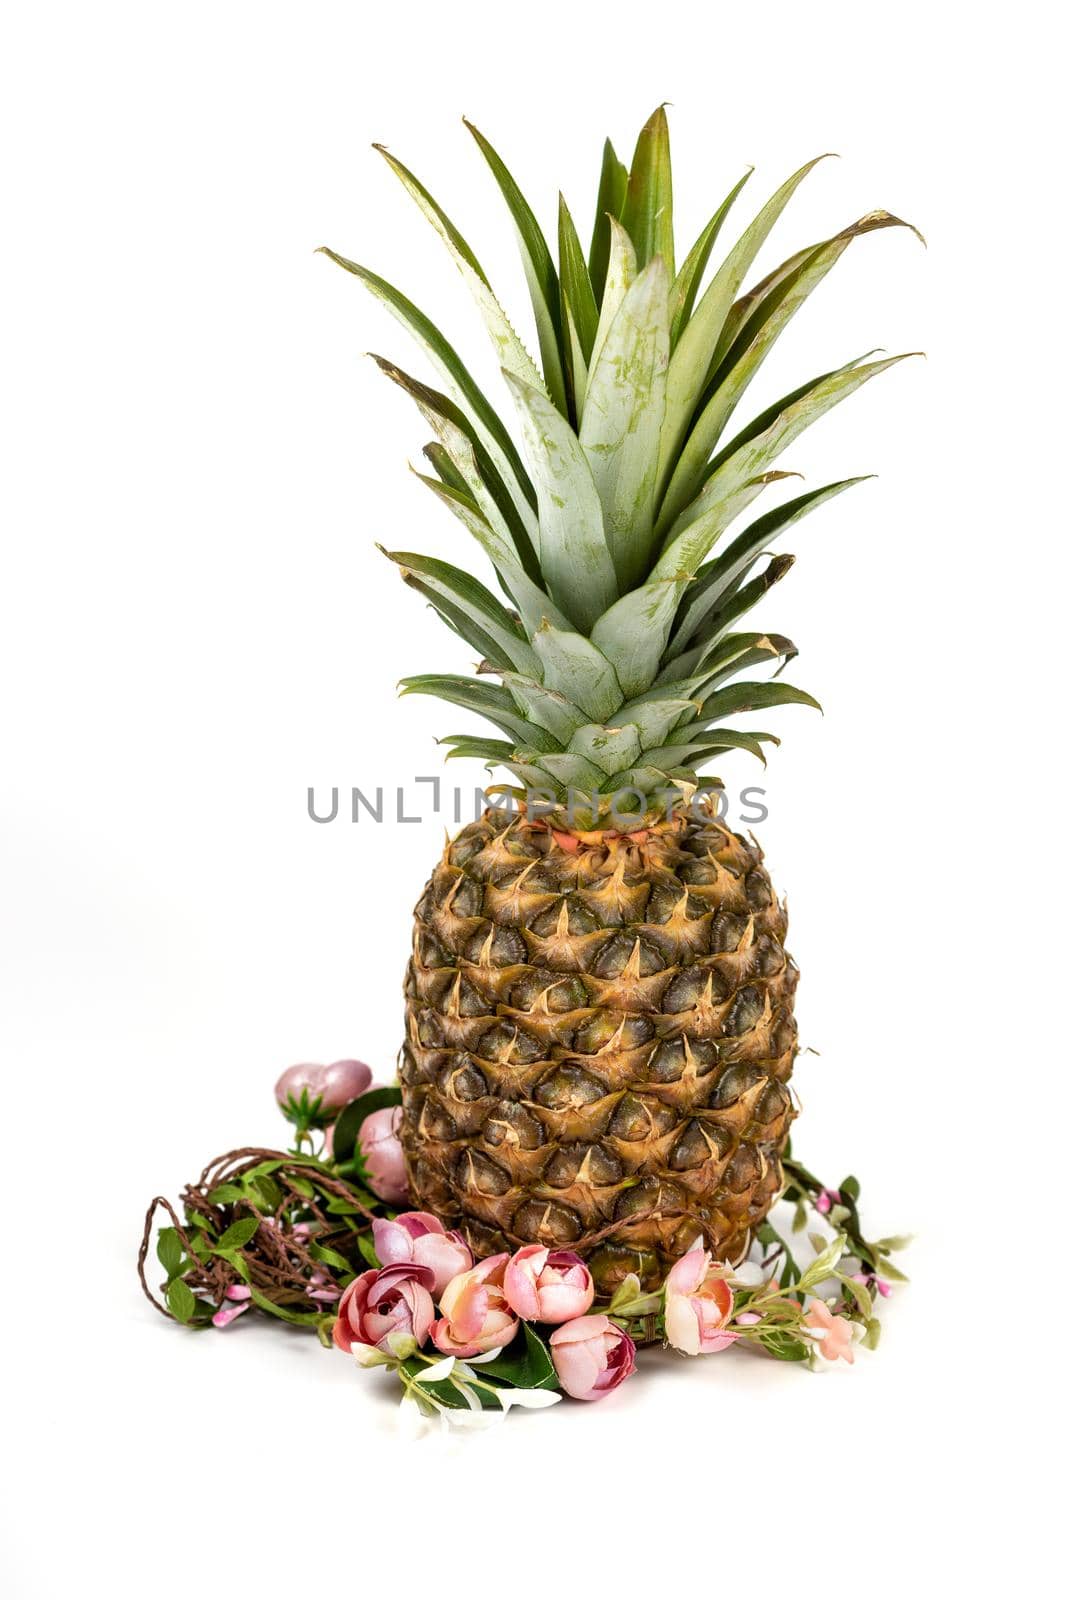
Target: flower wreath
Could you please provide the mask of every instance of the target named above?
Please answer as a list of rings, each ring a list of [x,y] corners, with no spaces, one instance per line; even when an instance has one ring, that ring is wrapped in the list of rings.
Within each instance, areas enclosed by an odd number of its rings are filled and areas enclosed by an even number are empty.
[[[576,1253],[535,1244],[475,1262],[467,1240],[430,1213],[403,1210],[408,1185],[399,1139],[400,1089],[373,1085],[370,1068],[357,1060],[289,1068],[275,1086],[276,1103],[297,1131],[290,1151],[241,1148],[211,1162],[181,1196],[181,1214],[161,1195],[148,1208],[138,1260],[141,1287],[157,1310],[187,1327],[226,1329],[251,1309],[315,1331],[323,1345],[396,1374],[406,1416],[464,1425],[482,1423],[515,1407],[544,1408],[563,1398],[598,1401],[619,1388],[636,1371],[638,1346],[661,1342],[685,1355],[710,1355],[737,1346],[806,1365],[853,1360],[857,1343],[873,1351],[881,1333],[875,1306],[904,1275],[890,1258],[908,1242],[903,1236],[868,1241],[860,1226],[858,1181],[852,1175],[830,1189],[785,1150],[782,1206],[793,1208],[788,1229],[766,1220],[756,1229],[748,1259],[737,1265],[716,1261],[699,1241],[672,1266],[662,1287],[647,1293],[632,1274],[600,1305],[589,1269]],[[159,1227],[155,1253],[165,1273],[158,1300],[147,1282],[148,1255],[159,1212],[169,1220]]]

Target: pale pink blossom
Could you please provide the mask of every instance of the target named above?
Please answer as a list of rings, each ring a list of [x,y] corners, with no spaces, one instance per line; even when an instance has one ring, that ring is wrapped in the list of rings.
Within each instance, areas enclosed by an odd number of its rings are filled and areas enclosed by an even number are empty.
[[[589,1401],[598,1400],[617,1388],[635,1369],[635,1348],[633,1340],[604,1315],[586,1315],[567,1322],[555,1329],[550,1339],[551,1354],[562,1388],[572,1398]]]
[[[505,1296],[514,1311],[524,1320],[558,1324],[585,1315],[594,1299],[594,1284],[588,1268],[577,1254],[564,1250],[552,1250],[532,1243],[521,1248],[510,1259],[505,1269],[503,1284]]]
[[[398,1136],[402,1112],[399,1106],[383,1107],[369,1114],[360,1125],[358,1137],[361,1155],[367,1171],[370,1186],[379,1198],[390,1204],[402,1203],[408,1197],[408,1181],[403,1152]]]
[[[441,1315],[432,1328],[432,1341],[442,1353],[462,1358],[472,1356],[507,1345],[518,1331],[518,1320],[508,1303],[503,1290],[504,1271],[508,1258],[506,1252],[489,1257],[451,1280],[440,1296]]]
[[[840,1191],[823,1189],[819,1194],[815,1203],[817,1211],[823,1215],[827,1215],[831,1210],[833,1205],[843,1203]]]
[[[409,1335],[419,1347],[424,1343],[433,1323],[433,1303],[430,1292],[432,1274],[428,1268],[411,1263],[399,1263],[381,1269],[364,1272],[344,1289],[337,1308],[337,1319],[333,1326],[333,1343],[348,1354],[354,1344],[372,1345],[388,1350],[390,1337]]]
[[[739,1335],[723,1330],[733,1308],[733,1293],[723,1274],[727,1269],[712,1260],[709,1251],[691,1250],[677,1261],[668,1275],[665,1287],[665,1330],[668,1343],[690,1355],[719,1352],[734,1342]]]
[[[804,1319],[816,1339],[819,1352],[825,1359],[832,1361],[840,1357],[850,1364],[854,1362],[854,1353],[851,1347],[853,1325],[848,1319],[834,1316],[824,1301],[814,1298]]]
[[[252,1292],[249,1286],[243,1283],[230,1285],[225,1292],[225,1298],[230,1301],[241,1302],[250,1300]]]
[[[429,1267],[433,1274],[432,1294],[438,1298],[451,1280],[473,1267],[473,1256],[466,1242],[457,1231],[447,1231],[439,1219],[429,1213],[416,1211],[399,1214],[394,1220],[376,1218],[372,1224],[375,1251],[383,1266],[401,1262],[412,1262]]]

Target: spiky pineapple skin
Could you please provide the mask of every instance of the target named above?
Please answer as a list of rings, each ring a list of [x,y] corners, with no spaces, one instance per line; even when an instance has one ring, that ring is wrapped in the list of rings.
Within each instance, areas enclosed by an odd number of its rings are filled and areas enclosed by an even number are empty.
[[[533,1241],[576,1250],[588,1259],[601,1293],[608,1293],[631,1270],[651,1289],[699,1234],[719,1259],[738,1259],[782,1184],[781,1154],[795,1110],[787,1085],[797,1050],[793,1005],[798,973],[784,946],[787,918],[762,865],[762,854],[699,804],[645,835],[578,844],[538,824],[490,810],[450,841],[416,908],[413,951],[405,983],[407,1028],[400,1069],[404,1105],[401,1131],[414,1203],[463,1231],[478,1257]]]

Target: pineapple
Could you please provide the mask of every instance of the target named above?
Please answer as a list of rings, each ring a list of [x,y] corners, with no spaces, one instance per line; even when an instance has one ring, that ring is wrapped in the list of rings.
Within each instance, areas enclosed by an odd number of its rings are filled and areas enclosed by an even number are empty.
[[[853,360],[800,385],[730,435],[730,418],[779,334],[855,237],[901,223],[881,210],[795,253],[745,293],[742,285],[780,213],[816,162],[806,163],[773,194],[713,272],[709,266],[722,226],[750,175],[740,178],[676,269],[668,127],[661,107],[641,130],[629,172],[606,143],[589,253],[560,197],[557,260],[507,167],[480,131],[470,127],[516,226],[541,357],[537,366],[507,318],[469,244],[415,176],[384,150],[389,166],[438,233],[480,307],[519,420],[514,439],[451,345],[401,293],[368,269],[327,250],[392,310],[436,368],[440,390],[377,357],[384,373],[410,395],[433,433],[422,480],[462,523],[494,570],[503,600],[460,565],[409,552],[388,552],[404,579],[477,654],[475,674],[409,677],[403,692],[435,695],[492,723],[496,737],[469,730],[444,739],[453,756],[477,758],[512,775],[483,815],[449,842],[416,908],[402,1056],[403,1138],[414,1202],[463,1230],[478,1255],[535,1241],[584,1254],[605,1296],[631,1271],[650,1289],[699,1235],[720,1258],[738,1260],[782,1185],[781,1157],[795,1109],[788,1084],[797,1048],[793,1006],[798,973],[784,946],[787,919],[754,843],[742,841],[717,814],[707,763],[736,750],[761,758],[774,734],[734,727],[737,714],[816,700],[779,679],[746,675],[796,655],[790,639],[741,622],[794,561],[770,548],[809,512],[862,480],[849,478],[790,497],[731,535],[726,531],[753,501],[791,475],[772,465],[810,423],[902,357]]]

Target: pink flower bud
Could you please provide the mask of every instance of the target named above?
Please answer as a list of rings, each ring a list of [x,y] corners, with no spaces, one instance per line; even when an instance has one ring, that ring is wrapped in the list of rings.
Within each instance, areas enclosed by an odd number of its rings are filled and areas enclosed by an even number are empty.
[[[825,1215],[830,1212],[833,1203],[831,1195],[829,1191],[824,1189],[820,1191],[815,1203],[816,1209],[820,1214]]]
[[[557,1328],[550,1337],[551,1353],[561,1385],[567,1394],[578,1400],[597,1400],[616,1389],[635,1369],[635,1347],[632,1339],[602,1315],[589,1315],[574,1319]]]
[[[229,1325],[250,1308],[251,1301],[245,1301],[238,1304],[225,1306],[216,1311],[211,1319],[214,1326],[221,1329]]]
[[[875,1283],[877,1291],[880,1296],[888,1298],[892,1293],[892,1287],[884,1278],[876,1278]]]
[[[388,1203],[400,1203],[407,1199],[408,1193],[407,1175],[403,1152],[397,1134],[402,1114],[400,1106],[382,1108],[369,1114],[360,1126],[359,1133],[360,1151],[367,1170],[370,1186],[378,1197]]]
[[[594,1298],[593,1280],[586,1265],[575,1253],[532,1244],[520,1248],[507,1263],[503,1281],[504,1293],[512,1309],[524,1320],[556,1324],[567,1322],[587,1312]]]
[[[665,1331],[669,1343],[686,1354],[716,1353],[736,1341],[737,1333],[722,1330],[733,1309],[733,1293],[722,1275],[727,1269],[716,1263],[707,1251],[691,1250],[677,1261],[669,1273],[665,1287]]]
[[[280,1076],[275,1084],[274,1093],[278,1104],[284,1109],[290,1100],[298,1102],[306,1089],[309,1100],[313,1102],[321,1092],[320,1081],[325,1069],[322,1065],[313,1063],[302,1063],[287,1068]]]
[[[337,1112],[368,1089],[372,1079],[371,1068],[364,1063],[350,1058],[327,1065],[308,1063],[294,1065],[281,1074],[275,1086],[275,1097],[280,1107],[286,1112],[290,1102],[300,1105],[305,1094],[309,1105],[314,1108],[314,1122],[325,1121],[324,1112]]]
[[[442,1353],[463,1358],[508,1345],[518,1331],[518,1321],[508,1304],[503,1289],[503,1276],[508,1257],[505,1252],[483,1260],[476,1266],[452,1279],[440,1296],[441,1317],[432,1327],[433,1342]]]
[[[434,1311],[430,1290],[432,1275],[429,1269],[415,1264],[395,1264],[382,1269],[365,1272],[350,1283],[341,1296],[333,1329],[334,1344],[349,1354],[355,1342],[387,1349],[390,1335],[411,1335],[421,1347],[433,1325]]]
[[[322,1103],[325,1108],[338,1111],[367,1091],[372,1083],[372,1070],[366,1063],[352,1059],[345,1059],[334,1062],[322,1069],[321,1083]]]
[[[242,1284],[235,1284],[226,1289],[225,1299],[236,1302],[243,1302],[251,1299],[251,1289],[248,1285]]]
[[[408,1212],[397,1216],[395,1220],[375,1219],[372,1228],[375,1250],[383,1266],[401,1262],[412,1262],[429,1267],[433,1275],[432,1293],[437,1299],[453,1278],[473,1267],[473,1256],[462,1236],[456,1231],[446,1231],[439,1219],[426,1212]]]

